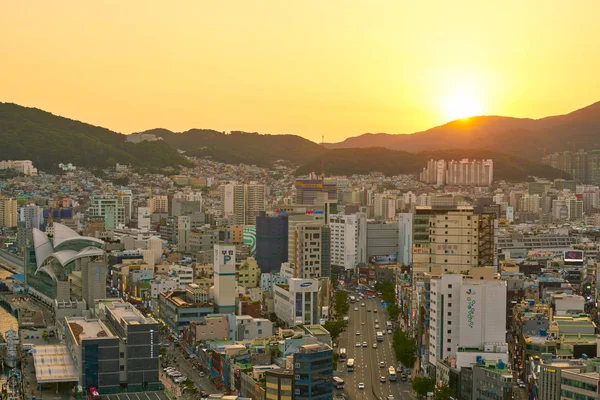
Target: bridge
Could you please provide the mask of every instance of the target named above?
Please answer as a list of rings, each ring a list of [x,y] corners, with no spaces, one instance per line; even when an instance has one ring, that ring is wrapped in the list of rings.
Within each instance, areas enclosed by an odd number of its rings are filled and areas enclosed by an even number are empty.
[[[24,261],[16,256],[5,251],[0,249],[0,266],[5,269],[15,274],[24,274]]]

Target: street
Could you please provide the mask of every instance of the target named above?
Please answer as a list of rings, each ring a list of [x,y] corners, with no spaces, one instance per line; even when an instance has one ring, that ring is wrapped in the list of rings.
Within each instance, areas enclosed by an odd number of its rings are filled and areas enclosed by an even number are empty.
[[[389,382],[388,367],[398,367],[392,347],[392,335],[385,334],[383,342],[377,343],[376,336],[376,332],[385,330],[385,323],[387,319],[387,311],[381,306],[379,298],[371,299],[364,298],[365,307],[361,307],[361,301],[350,304],[349,319],[349,324],[338,340],[338,348],[347,348],[348,359],[353,358],[355,362],[354,372],[347,372],[344,362],[339,362],[337,375],[345,381],[344,393],[352,400],[359,399],[387,399],[389,395],[393,395],[395,399],[412,400],[416,398],[412,393],[410,382],[401,382],[399,373],[396,382]],[[358,383],[364,383],[365,389],[358,389]],[[380,329],[375,329],[375,320],[379,321]],[[379,382],[381,376],[385,376],[386,383]],[[381,361],[385,363],[385,368],[378,367]],[[368,347],[362,347],[362,342],[367,342]],[[361,347],[355,347],[357,342],[361,342]],[[375,342],[377,346],[377,350],[372,347]],[[354,311],[354,307],[358,307],[358,311]],[[360,335],[356,335],[356,331],[360,331]],[[367,312],[368,308],[372,312]],[[360,324],[365,321],[365,325]],[[377,310],[376,314],[373,310]]]

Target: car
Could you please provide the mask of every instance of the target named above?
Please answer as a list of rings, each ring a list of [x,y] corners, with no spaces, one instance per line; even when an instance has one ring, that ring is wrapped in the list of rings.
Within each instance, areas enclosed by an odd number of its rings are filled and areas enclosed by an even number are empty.
[[[363,322],[361,322],[361,325],[365,325],[366,324],[363,320]]]
[[[361,332],[360,331],[356,331],[356,336],[360,336],[361,334]]]
[[[376,309],[374,309],[373,312],[376,313],[379,311]]]
[[[368,347],[368,346],[367,342],[363,342],[362,345],[362,347],[366,347],[364,348]]]
[[[354,311],[358,311],[358,307],[354,307]]]
[[[358,384],[358,389],[362,389],[361,390],[365,389],[365,384],[361,382]]]
[[[361,307],[365,307],[365,303],[361,303]]]
[[[375,329],[379,329],[380,328],[379,324],[376,324],[375,327]]]
[[[379,361],[379,368],[385,368],[385,364],[382,360],[380,363]]]
[[[375,343],[373,343],[372,347],[373,349],[377,349],[377,344]]]
[[[372,309],[367,309],[367,312],[370,312],[371,310]]]
[[[360,342],[356,342],[355,348],[356,347],[358,347],[356,348],[361,347],[361,343]]]
[[[408,381],[407,380],[407,375],[403,373],[402,375],[401,373],[401,380],[404,382]]]
[[[388,329],[387,332],[388,334],[392,334],[393,333],[391,329]]]
[[[387,382],[386,381],[386,377],[385,376],[381,376],[380,378],[380,382],[383,383]]]
[[[520,384],[519,382],[519,387],[521,388],[525,388],[528,386],[524,383],[526,382],[521,382]]]
[[[394,396],[390,394],[389,396],[388,394],[387,400],[394,400]]]
[[[386,333],[386,332],[384,329],[382,332],[382,335],[385,335]]]
[[[375,319],[374,323],[375,322],[377,325],[379,323],[378,319]]]
[[[403,371],[402,367],[400,365],[397,369],[396,367],[396,372],[397,374],[401,374]]]
[[[205,373],[201,371],[200,373],[199,371],[199,377],[201,377],[201,378],[205,377]]]

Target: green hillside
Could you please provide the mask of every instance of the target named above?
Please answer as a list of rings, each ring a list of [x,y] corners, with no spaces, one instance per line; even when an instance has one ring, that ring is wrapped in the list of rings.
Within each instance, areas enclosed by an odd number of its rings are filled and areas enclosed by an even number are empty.
[[[0,103],[0,160],[30,159],[37,168],[46,171],[56,170],[59,163],[71,163],[77,166],[90,168],[112,166],[117,163],[160,168],[187,165],[188,161],[164,141],[148,142],[137,144],[128,143],[124,135],[99,127],[55,115],[38,109],[25,107],[10,103]]]
[[[321,154],[324,150],[320,145],[296,135],[272,135],[234,131],[228,134],[208,129],[194,129],[180,133],[175,133],[165,129],[156,129],[143,132],[161,137],[172,146],[183,151],[189,156],[209,156],[218,161],[233,164],[242,163],[267,167],[273,165],[276,161],[281,159],[289,161],[296,165],[300,165]]]

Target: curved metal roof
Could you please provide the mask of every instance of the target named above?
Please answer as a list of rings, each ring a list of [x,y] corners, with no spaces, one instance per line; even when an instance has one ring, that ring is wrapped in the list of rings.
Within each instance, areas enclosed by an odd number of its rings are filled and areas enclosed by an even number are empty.
[[[77,240],[89,241],[93,243],[104,244],[102,240],[96,238],[85,236],[81,236],[71,229],[62,224],[56,223],[54,225],[55,230],[54,245],[53,247],[46,233],[34,228],[33,231],[33,236],[36,259],[37,269],[41,268],[49,257],[54,257],[63,267],[71,262],[79,258],[96,256],[104,254],[104,250],[93,246],[87,246],[79,251],[71,250],[64,250],[54,251],[58,246]]]
[[[53,247],[49,240],[48,236],[43,232],[36,228],[33,228],[33,237],[37,268],[39,268],[43,263],[53,252]]]

